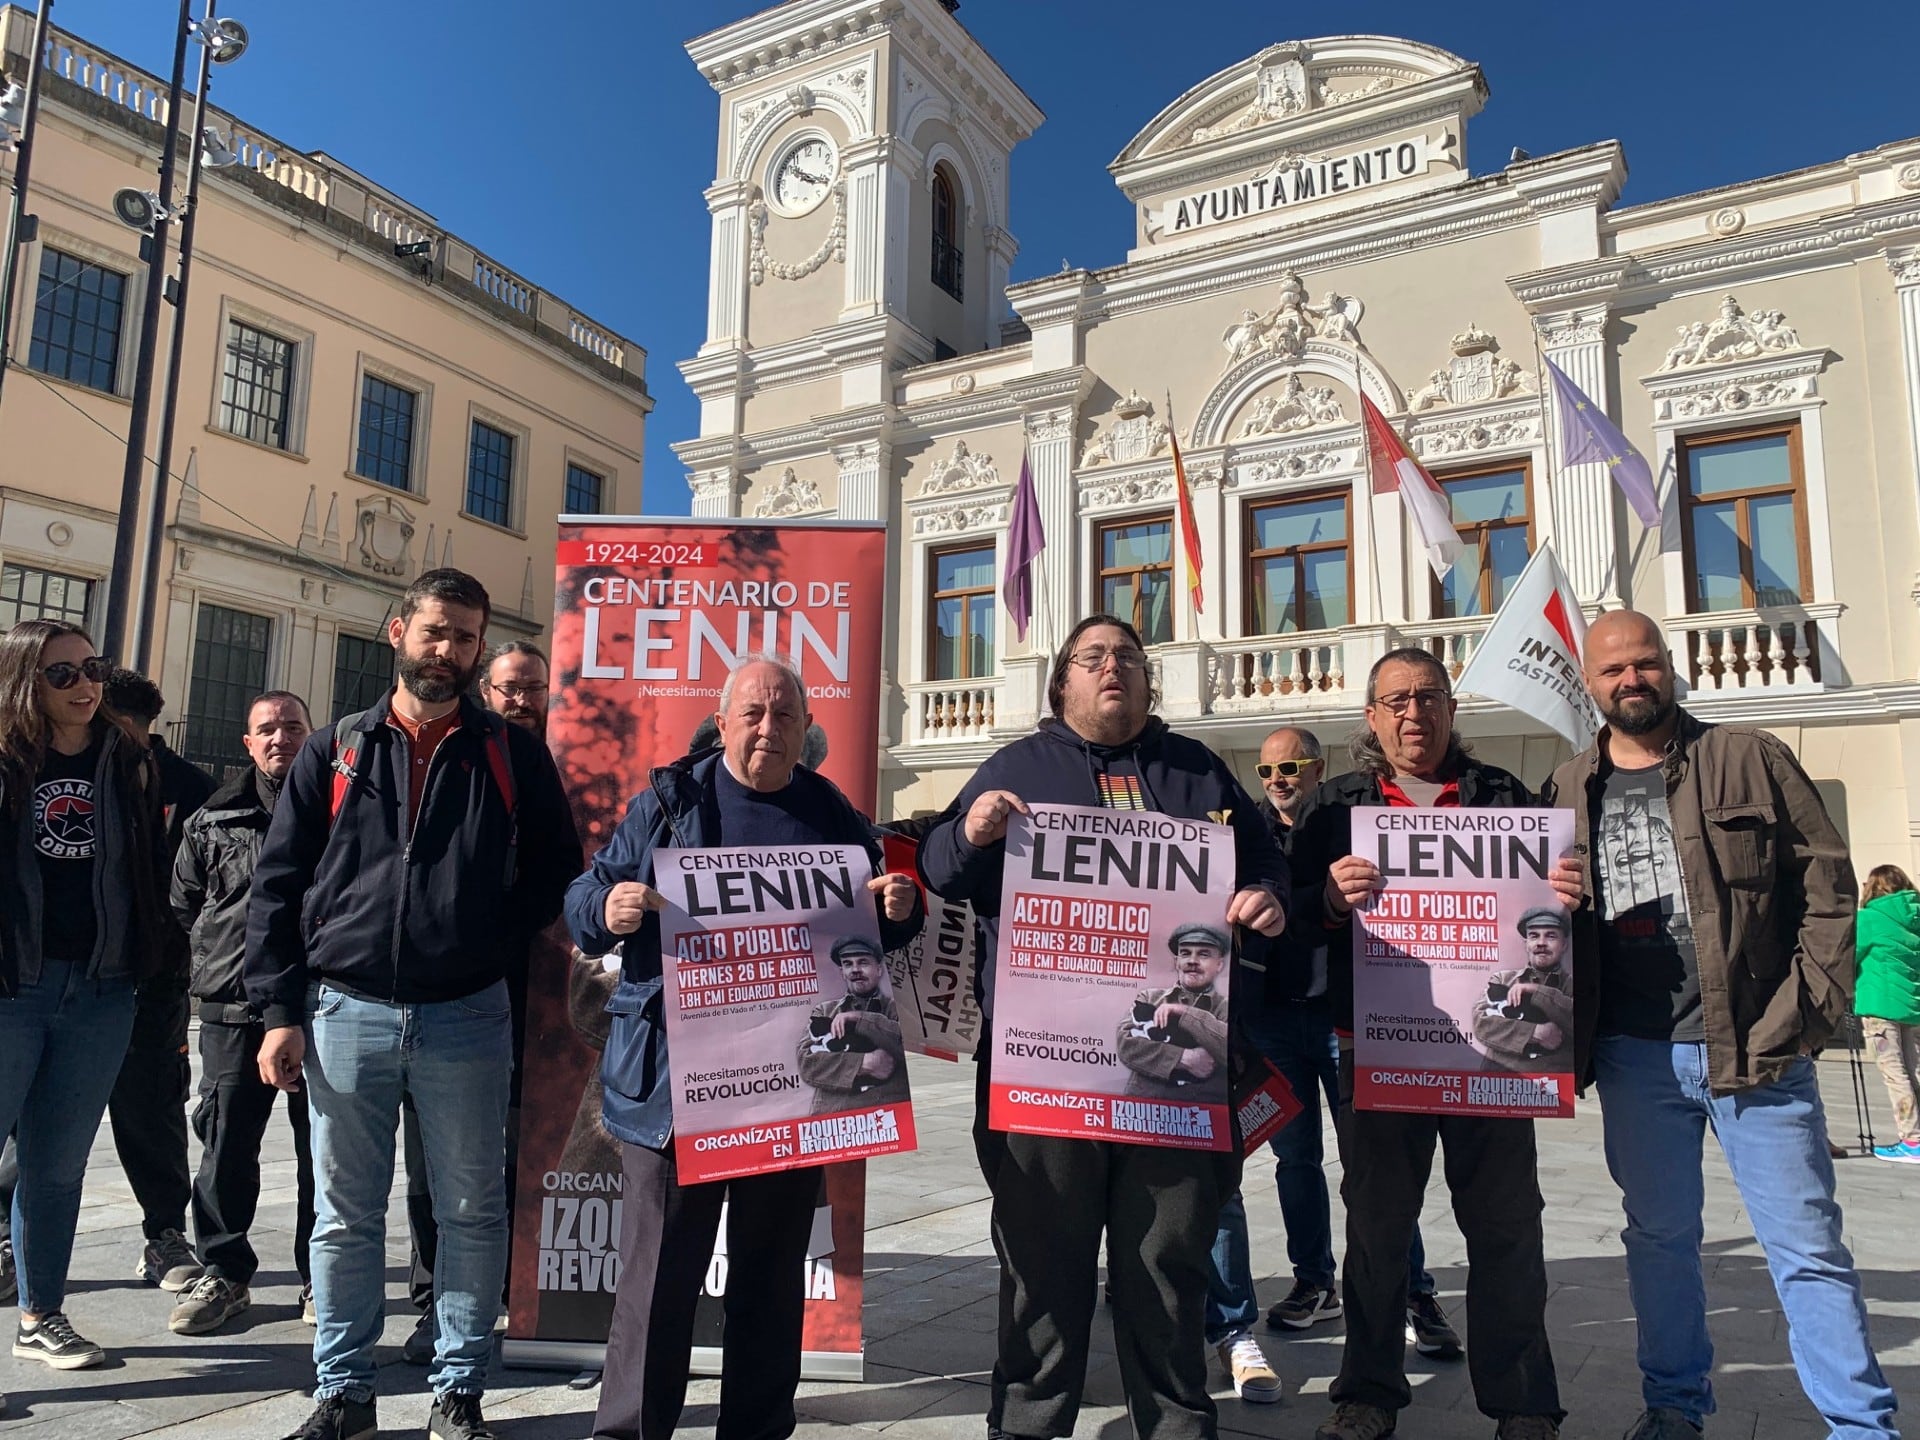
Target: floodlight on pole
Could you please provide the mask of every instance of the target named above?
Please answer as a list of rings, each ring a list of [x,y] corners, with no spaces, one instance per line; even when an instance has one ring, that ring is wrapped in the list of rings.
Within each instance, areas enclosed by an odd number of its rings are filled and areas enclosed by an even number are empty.
[[[104,624],[97,644],[105,655],[129,655],[128,611],[134,576],[142,487],[146,471],[145,447],[151,414],[160,315],[168,250],[167,231],[171,215],[157,207],[146,248],[147,270],[135,364],[127,442]],[[171,201],[180,127],[178,122],[185,83],[186,54],[191,32],[191,0],[180,0],[164,126],[164,136],[155,195],[160,208]]]
[[[194,38],[207,48],[212,64],[223,65],[231,63],[245,53],[250,41],[249,31],[242,22],[229,18],[209,18],[202,20],[189,20],[189,26]]]
[[[160,429],[152,493],[148,503],[146,539],[139,572],[132,654],[135,669],[146,674],[151,660],[160,557],[170,481],[170,466],[176,430],[178,394],[184,351],[189,283],[191,275],[202,172],[210,168],[225,168],[238,163],[239,155],[230,138],[224,139],[206,119],[211,66],[235,59],[246,46],[246,30],[235,20],[211,20],[214,0],[205,0],[209,19],[202,28],[217,26],[238,32],[238,48],[223,59],[221,49],[210,44],[201,52],[191,130],[196,139],[195,163],[191,163],[184,200],[177,271],[169,299],[175,308],[160,416]],[[189,457],[189,483],[197,486],[197,474]]]
[[[0,382],[4,381],[9,359],[9,337],[13,329],[16,276],[21,247],[33,219],[25,214],[47,32],[53,0],[41,0],[36,15],[28,61],[27,77],[22,88],[15,81],[7,85],[7,98],[0,106],[12,101],[14,89],[19,88],[17,127],[9,105],[5,125],[19,129],[18,140],[14,141],[12,128],[0,130],[8,139],[8,148],[18,150],[13,176],[5,226],[4,249],[0,251]]]

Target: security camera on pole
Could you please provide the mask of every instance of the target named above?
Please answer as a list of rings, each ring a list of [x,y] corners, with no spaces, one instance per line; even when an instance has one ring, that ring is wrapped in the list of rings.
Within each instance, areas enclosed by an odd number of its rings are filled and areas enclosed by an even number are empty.
[[[112,655],[126,654],[128,604],[132,586],[136,537],[140,515],[140,495],[152,400],[160,305],[164,290],[168,227],[176,213],[171,207],[188,39],[199,38],[217,63],[235,59],[247,46],[247,32],[238,22],[219,20],[196,22],[191,15],[191,0],[181,0],[165,117],[165,132],[156,191],[121,190],[114,197],[115,214],[126,224],[148,236],[144,246],[147,271],[115,545],[101,648]]]

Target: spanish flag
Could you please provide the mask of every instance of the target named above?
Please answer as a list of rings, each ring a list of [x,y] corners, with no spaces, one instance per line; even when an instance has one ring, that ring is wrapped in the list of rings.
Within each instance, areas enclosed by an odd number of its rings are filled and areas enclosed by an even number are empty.
[[[1186,477],[1177,439],[1170,431],[1174,478],[1176,482],[1179,525],[1186,559],[1188,583],[1196,613],[1204,612],[1204,597],[1202,577],[1203,563],[1201,547],[1189,484]],[[1171,423],[1171,404],[1169,400],[1169,419]]]

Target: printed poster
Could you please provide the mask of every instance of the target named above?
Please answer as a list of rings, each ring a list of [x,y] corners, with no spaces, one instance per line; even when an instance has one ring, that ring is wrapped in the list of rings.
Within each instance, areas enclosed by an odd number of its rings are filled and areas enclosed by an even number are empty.
[[[1485,1116],[1571,1117],[1573,1110],[1574,1023],[1570,915],[1546,879],[1558,857],[1572,848],[1573,816],[1569,809],[1367,808],[1353,810],[1353,852],[1379,866],[1387,887],[1354,923],[1355,1104],[1362,1109]]]
[[[922,887],[928,917],[922,931],[908,945],[888,954],[887,962],[892,988],[899,1009],[903,1041],[909,1051],[949,1061],[973,1058],[985,1029],[975,989],[979,932],[971,905],[948,899]],[[917,841],[889,832],[881,837],[888,871],[916,876]]]
[[[682,1184],[695,1184],[911,1150],[915,1141],[901,1031],[867,882],[872,876],[870,857],[860,846],[663,849],[655,855],[655,885],[668,904],[660,919],[669,1060],[674,1088],[675,1155]]]
[[[1215,1151],[1232,1149],[1228,1062],[1228,970],[1233,949],[1226,914],[1234,891],[1235,855],[1230,827],[1146,812],[1035,804],[1030,817],[1009,817],[995,991],[989,1123],[996,1130]]]
[[[589,856],[604,844],[652,770],[707,742],[724,675],[739,656],[767,649],[798,659],[814,718],[806,758],[869,814],[875,802],[886,534],[880,523],[831,521],[595,517],[562,518],[559,528],[548,736]],[[578,955],[558,928],[535,945],[530,974],[506,1358],[513,1365],[598,1366],[615,1299],[621,1149],[600,1124],[600,1061],[615,978],[602,957]],[[831,1239],[812,1247],[807,1264],[803,1373],[810,1379],[859,1379],[861,1372],[865,1167],[852,1161],[822,1170],[823,1211],[831,1214]],[[695,1371],[717,1374],[726,1257],[715,1255],[696,1318]]]

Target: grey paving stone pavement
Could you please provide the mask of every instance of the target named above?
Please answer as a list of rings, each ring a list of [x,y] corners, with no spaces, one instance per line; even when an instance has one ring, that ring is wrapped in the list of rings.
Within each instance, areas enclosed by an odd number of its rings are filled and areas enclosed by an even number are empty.
[[[263,1440],[289,1433],[307,1414],[311,1331],[300,1325],[292,1260],[293,1170],[288,1129],[276,1121],[264,1157],[264,1194],[255,1239],[263,1260],[251,1311],[218,1336],[176,1337],[165,1328],[171,1298],[131,1278],[140,1245],[138,1215],[103,1125],[89,1170],[68,1309],[77,1326],[111,1351],[105,1367],[63,1374],[0,1354],[0,1385],[12,1402],[0,1425],[3,1440],[117,1440],[137,1436]],[[914,1059],[911,1070],[919,1107],[920,1151],[870,1165],[865,1382],[802,1385],[800,1436],[881,1430],[900,1440],[981,1440],[992,1356],[998,1276],[987,1237],[988,1202],[970,1151],[972,1068]],[[1602,1162],[1598,1107],[1588,1100],[1575,1120],[1538,1126],[1552,1294],[1548,1318],[1572,1440],[1618,1437],[1639,1411],[1633,1323],[1618,1239],[1621,1207]],[[1780,1440],[1826,1433],[1797,1385],[1776,1296],[1724,1165],[1709,1144],[1705,1241],[1720,1410],[1707,1429],[1711,1440]],[[1863,1277],[1879,1354],[1897,1391],[1920,1386],[1920,1171],[1854,1156],[1838,1166],[1848,1235]],[[1301,1334],[1262,1336],[1288,1393],[1280,1405],[1245,1405],[1215,1371],[1223,1435],[1306,1438],[1327,1409],[1325,1393],[1339,1362],[1338,1322]],[[577,1440],[590,1434],[594,1392],[570,1390],[562,1373],[497,1369],[486,1407],[503,1440]],[[388,1309],[379,1385],[383,1436],[422,1435],[429,1403],[425,1371],[400,1362],[399,1347],[414,1322],[403,1293],[407,1246],[398,1180],[388,1218]],[[1491,1437],[1494,1426],[1475,1411],[1464,1367],[1412,1360],[1415,1405],[1401,1416],[1405,1440]],[[1290,1278],[1268,1163],[1251,1162],[1245,1187],[1262,1305],[1279,1298]],[[1430,1264],[1450,1313],[1464,1332],[1464,1249],[1437,1178],[1423,1216]],[[1099,1322],[1078,1437],[1130,1437],[1107,1324]],[[1831,1056],[1819,1066],[1834,1135],[1853,1144],[1857,1128],[1847,1064]],[[702,1440],[714,1433],[718,1382],[695,1380],[681,1433]],[[1868,1071],[1869,1099],[1883,1141],[1890,1124],[1877,1077]]]

